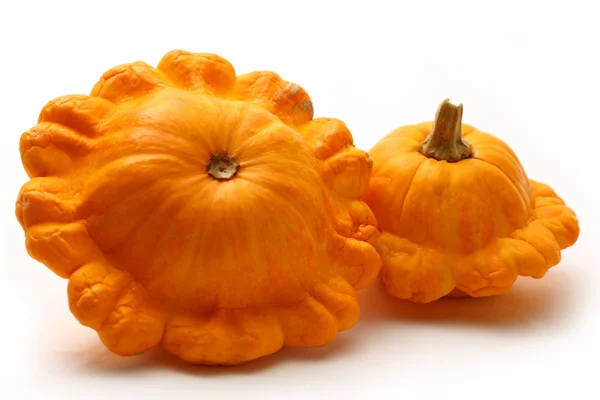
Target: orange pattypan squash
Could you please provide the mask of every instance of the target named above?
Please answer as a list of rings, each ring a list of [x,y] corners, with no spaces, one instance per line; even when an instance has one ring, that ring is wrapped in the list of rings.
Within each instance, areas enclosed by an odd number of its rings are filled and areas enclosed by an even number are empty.
[[[323,345],[356,323],[359,313],[356,292],[376,278],[382,261],[369,241],[376,232],[375,217],[360,199],[368,187],[372,165],[367,153],[354,148],[351,134],[341,120],[313,117],[312,101],[302,87],[285,81],[273,72],[256,72],[237,76],[230,62],[216,55],[173,51],[164,56],[156,69],[142,61],[119,66],[105,73],[89,95],[69,95],[53,100],[43,108],[37,125],[22,136],[20,146],[22,162],[31,180],[24,185],[17,200],[17,217],[25,231],[27,252],[67,281],[71,313],[84,325],[96,330],[105,346],[119,355],[133,355],[160,345],[191,363],[236,364],[273,353],[283,346],[311,347]]]
[[[381,276],[390,295],[416,302],[430,302],[446,295],[465,295],[476,297],[502,294],[509,290],[519,275],[540,278],[561,259],[561,250],[574,244],[579,234],[578,219],[548,185],[530,180],[513,151],[498,138],[462,123],[462,107],[447,100],[440,105],[434,121],[402,127],[393,131],[376,144],[370,152],[374,165],[370,186],[363,199],[371,208],[376,216],[381,234],[374,242],[383,260]]]

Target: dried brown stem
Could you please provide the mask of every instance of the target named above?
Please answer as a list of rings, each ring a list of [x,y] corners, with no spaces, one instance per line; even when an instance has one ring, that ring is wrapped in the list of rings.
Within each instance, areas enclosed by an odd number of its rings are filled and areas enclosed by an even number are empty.
[[[423,141],[419,150],[423,155],[440,161],[455,162],[471,157],[472,153],[470,145],[462,137],[461,131],[463,108],[463,104],[455,104],[449,99],[445,99],[439,106],[434,120],[432,128],[427,138]]]

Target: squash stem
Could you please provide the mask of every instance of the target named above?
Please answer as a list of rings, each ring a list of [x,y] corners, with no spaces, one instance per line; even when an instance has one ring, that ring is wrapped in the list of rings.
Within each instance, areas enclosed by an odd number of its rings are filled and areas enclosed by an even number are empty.
[[[463,105],[454,103],[449,99],[445,99],[439,106],[430,132],[419,148],[419,152],[427,157],[435,159],[439,161],[456,162],[468,158],[472,156],[472,151],[470,145],[462,138],[461,129],[462,123]]]

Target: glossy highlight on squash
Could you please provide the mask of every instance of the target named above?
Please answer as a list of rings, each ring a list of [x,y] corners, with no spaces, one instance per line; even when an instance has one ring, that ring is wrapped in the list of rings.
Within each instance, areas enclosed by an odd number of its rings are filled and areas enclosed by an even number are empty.
[[[354,147],[351,134],[342,121],[330,118],[313,118],[312,100],[302,88],[269,71],[237,75],[232,65],[218,55],[177,51],[168,52],[155,68],[141,61],[122,65],[106,71],[89,95],[67,95],[51,101],[43,108],[37,125],[21,136],[20,147],[22,162],[31,180],[22,187],[16,203],[16,216],[25,231],[28,254],[68,281],[69,309],[82,324],[96,330],[103,343],[113,352],[127,357],[160,345],[188,362],[206,364],[238,364],[276,352],[284,346],[307,347],[322,346],[356,323],[359,315],[356,293],[376,278],[382,261],[369,241],[377,232],[377,223],[370,209],[360,199],[367,189],[373,163],[366,153]]]
[[[363,199],[375,213],[381,233],[373,241],[383,260],[381,277],[388,292],[395,297],[421,303],[432,302],[446,295],[479,297],[503,294],[510,290],[519,275],[540,278],[561,260],[561,250],[574,244],[580,234],[577,216],[549,186],[529,179],[515,154],[510,147],[495,136],[462,123],[463,106],[446,99],[441,103],[434,121],[400,127],[381,139],[370,151],[374,166],[370,186]]]

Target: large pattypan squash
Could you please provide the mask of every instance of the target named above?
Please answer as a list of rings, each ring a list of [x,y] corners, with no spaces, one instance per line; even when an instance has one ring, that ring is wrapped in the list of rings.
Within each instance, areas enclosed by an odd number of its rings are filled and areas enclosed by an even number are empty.
[[[191,363],[235,364],[265,356],[285,346],[310,347],[324,345],[355,324],[360,313],[355,292],[376,278],[382,261],[369,241],[377,230],[374,216],[360,198],[367,189],[373,163],[365,152],[354,148],[351,134],[341,120],[313,117],[312,101],[302,87],[285,81],[273,72],[256,72],[237,76],[230,62],[216,55],[173,51],[164,56],[156,69],[141,61],[119,66],[105,73],[89,95],[70,95],[53,100],[43,108],[37,125],[21,136],[20,149],[23,164],[31,179],[21,189],[17,203],[17,217],[25,231],[27,252],[67,281],[71,313],[83,324],[96,330],[105,346],[119,355],[133,355],[160,345]]]
[[[376,216],[381,234],[374,242],[383,260],[381,277],[390,295],[416,302],[431,302],[447,294],[477,297],[503,294],[509,290],[519,275],[539,278],[560,261],[561,250],[574,244],[579,234],[578,219],[549,186],[529,179],[514,152],[498,138],[462,123],[462,105],[446,100],[439,106],[435,121],[401,127],[391,132],[369,151],[374,164],[370,186],[364,198]]]

